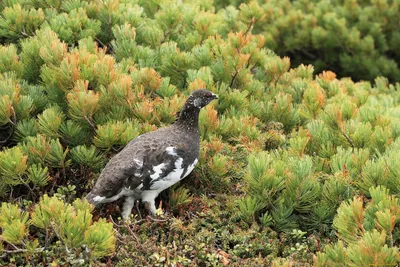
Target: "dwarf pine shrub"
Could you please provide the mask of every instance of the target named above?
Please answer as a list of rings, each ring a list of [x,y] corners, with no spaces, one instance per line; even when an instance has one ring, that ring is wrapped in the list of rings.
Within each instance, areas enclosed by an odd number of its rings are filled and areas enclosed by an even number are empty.
[[[59,240],[64,251],[65,255],[69,254],[74,255],[67,260],[72,264],[74,262],[91,262],[97,258],[109,255],[115,250],[115,238],[111,223],[108,223],[103,220],[92,222],[92,207],[86,201],[76,200],[72,205],[64,202],[54,197],[49,197],[45,194],[31,212],[24,212],[16,205],[8,203],[3,203],[0,210],[0,225],[2,232],[1,236],[4,247],[11,245],[13,249],[7,253],[17,252],[23,253],[26,257],[32,257],[38,260],[49,252],[49,241],[55,239]],[[30,234],[33,226],[39,229],[41,233],[39,237]],[[52,262],[61,262],[66,259],[54,258]],[[85,253],[84,258],[81,252]],[[40,238],[44,235],[44,239]]]
[[[399,31],[394,26],[399,7],[397,1],[383,1],[378,3],[371,1],[357,2],[329,1],[302,2],[282,1],[270,1],[266,3],[262,1],[252,1],[245,3],[233,0],[220,0],[215,2],[221,13],[228,10],[227,6],[231,4],[237,7],[238,11],[231,22],[234,27],[244,31],[248,30],[257,33],[261,33],[265,36],[266,44],[281,55],[287,55],[291,57],[295,66],[306,62],[313,64],[318,72],[328,69],[338,72],[342,76],[349,76],[359,79],[367,79],[372,80],[379,75],[389,77],[394,81],[398,81],[399,65],[399,54],[395,52],[398,41]],[[367,21],[373,23],[373,27],[368,27]]]
[[[37,265],[117,264],[121,266],[168,265],[288,265],[311,266],[313,255],[317,254],[315,264],[344,266],[391,265],[398,256],[397,197],[400,190],[398,163],[400,143],[399,83],[390,83],[398,80],[397,48],[398,38],[396,1],[361,2],[323,1],[248,1],[141,1],[115,0],[101,1],[9,0],[0,2],[0,178],[0,198],[3,203],[0,215],[1,239],[0,264]],[[118,202],[94,210],[81,200],[98,176],[105,163],[131,140],[139,135],[173,123],[190,92],[200,88],[207,88],[219,95],[219,99],[200,112],[201,149],[199,162],[191,176],[171,191],[168,199],[161,195],[162,207],[179,218],[160,220],[137,216],[127,223],[117,222]],[[343,75],[370,81],[355,82]],[[115,220],[114,226],[100,217]]]
[[[342,266],[383,265],[396,265],[398,254],[398,247],[394,245],[399,237],[395,227],[399,220],[399,201],[397,197],[389,194],[389,190],[381,186],[376,187],[371,187],[369,191],[372,199],[365,207],[361,198],[355,198],[351,201],[342,203],[339,208],[333,223],[338,232],[339,240],[336,244],[327,246],[324,253],[318,253],[315,264],[319,266],[333,265]]]

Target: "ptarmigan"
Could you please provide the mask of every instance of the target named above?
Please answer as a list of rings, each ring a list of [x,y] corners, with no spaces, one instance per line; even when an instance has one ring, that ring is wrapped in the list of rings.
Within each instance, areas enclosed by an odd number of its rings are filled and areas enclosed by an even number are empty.
[[[155,199],[159,193],[173,185],[190,174],[198,161],[200,145],[200,139],[198,125],[198,120],[200,109],[205,106],[213,100],[219,97],[215,94],[205,89],[201,89],[193,92],[188,98],[183,108],[177,121],[169,127],[159,129],[139,136],[128,143],[125,148],[113,157],[107,164],[101,173],[95,185],[91,191],[86,197],[89,202],[95,205],[114,201],[122,197],[125,197],[122,214],[122,218],[128,218],[134,205],[135,200],[141,199],[152,214],[156,214]]]

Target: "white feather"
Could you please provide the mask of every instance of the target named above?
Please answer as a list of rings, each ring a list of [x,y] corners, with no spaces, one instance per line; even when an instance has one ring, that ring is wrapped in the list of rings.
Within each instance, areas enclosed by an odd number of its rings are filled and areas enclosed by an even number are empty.
[[[198,161],[197,157],[192,164],[188,166],[188,167],[186,172],[182,178],[182,179],[189,175],[193,170]]]
[[[175,168],[177,169],[181,169],[182,168],[183,158],[178,158],[176,162],[175,163]]]
[[[178,158],[175,163],[175,169],[166,176],[160,180],[158,180],[151,186],[151,190],[157,190],[155,191],[161,190],[161,191],[167,188],[168,188],[179,181],[184,170],[184,168],[182,168],[183,159],[182,158]]]
[[[160,174],[162,173],[162,169],[165,165],[166,164],[162,163],[158,165],[153,167],[153,170],[155,173],[149,176],[153,179],[155,179],[159,178]]]
[[[173,156],[177,156],[177,154],[175,150],[175,147],[167,147],[166,150],[168,154]]]

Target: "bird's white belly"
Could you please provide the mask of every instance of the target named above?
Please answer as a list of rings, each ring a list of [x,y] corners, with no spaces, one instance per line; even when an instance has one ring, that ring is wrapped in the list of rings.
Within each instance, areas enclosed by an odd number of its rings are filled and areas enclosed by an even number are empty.
[[[131,190],[127,188],[125,188],[121,191],[120,195],[128,196],[132,196],[136,199],[141,199],[144,201],[149,201],[153,199],[153,200],[158,196],[160,192],[170,187],[179,181],[184,169],[176,169],[170,173],[162,179],[160,180],[155,181],[148,190],[143,190],[143,184],[142,184],[135,189]]]
[[[149,189],[145,190],[143,190],[143,184],[139,185],[138,187],[133,190],[130,189],[125,187],[119,194],[117,198],[121,197],[122,196],[131,196],[135,198],[136,199],[147,199],[149,194],[150,195],[155,195],[156,198],[160,192],[170,187],[175,184],[181,180],[181,176],[184,170],[185,169],[175,169],[162,179],[156,181],[151,185]]]
[[[150,187],[149,189],[145,190],[143,190],[143,184],[139,185],[138,187],[133,190],[126,188],[123,189],[116,198],[118,198],[122,196],[132,196],[136,199],[148,199],[147,195],[153,195],[157,196],[160,192],[170,187],[176,183],[181,180],[181,176],[184,170],[185,169],[176,169],[163,178],[154,182]],[[191,173],[187,171],[186,174],[187,174]]]

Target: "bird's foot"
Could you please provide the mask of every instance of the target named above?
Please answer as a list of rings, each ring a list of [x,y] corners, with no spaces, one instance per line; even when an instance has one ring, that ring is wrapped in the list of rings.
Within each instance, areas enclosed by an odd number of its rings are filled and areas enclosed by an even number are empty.
[[[164,212],[162,208],[162,201],[157,209],[154,203],[149,202],[145,202],[145,206],[146,208],[149,212],[148,218],[149,218],[154,221],[166,221],[168,217],[168,212]]]
[[[165,214],[163,210],[161,204],[160,206],[157,210],[156,208],[155,215],[159,217],[164,217]]]

